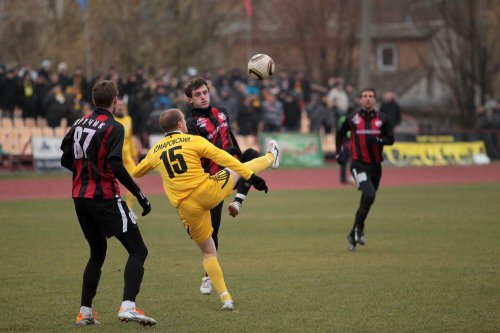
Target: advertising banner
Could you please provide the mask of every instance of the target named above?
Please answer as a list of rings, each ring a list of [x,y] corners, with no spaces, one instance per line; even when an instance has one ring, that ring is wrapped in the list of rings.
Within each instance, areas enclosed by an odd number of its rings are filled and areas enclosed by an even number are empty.
[[[31,143],[32,143],[33,159],[33,164],[35,171],[39,172],[44,171],[48,171],[67,170],[62,167],[60,163],[60,159],[62,155],[62,151],[59,149],[63,138],[45,137],[33,137]]]
[[[280,147],[281,158],[280,167],[320,167],[325,165],[324,156],[319,133],[302,134],[292,133],[261,133],[259,137],[260,145],[262,153],[266,151],[267,144],[269,140],[273,139],[277,141]]]
[[[165,137],[164,135],[160,134],[151,134],[149,137],[149,148],[150,148],[154,147],[156,143]]]
[[[384,146],[384,153],[385,160],[394,165],[399,166],[426,166],[457,165],[488,164],[490,161],[486,153],[484,142],[480,141],[474,142],[425,143],[403,142],[396,143],[392,146]]]

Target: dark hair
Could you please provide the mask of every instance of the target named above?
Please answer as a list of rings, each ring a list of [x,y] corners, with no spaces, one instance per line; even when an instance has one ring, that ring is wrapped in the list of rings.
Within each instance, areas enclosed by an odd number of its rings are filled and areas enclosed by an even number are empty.
[[[94,86],[92,90],[92,100],[96,107],[107,108],[111,106],[114,98],[118,95],[118,91],[115,85],[112,81],[107,80],[98,81]]]
[[[376,92],[374,88],[372,88],[368,87],[370,88],[365,88],[360,91],[359,97],[361,97],[363,93],[369,91],[373,92],[375,99],[376,97]]]
[[[195,77],[186,82],[185,86],[184,87],[184,92],[187,97],[191,98],[192,96],[192,91],[197,89],[205,85],[208,87],[207,81],[201,77]]]
[[[162,112],[159,119],[160,126],[165,133],[167,133],[175,130],[178,129],[178,123],[182,120],[183,114],[181,110],[177,109],[173,108],[175,109],[168,109]]]

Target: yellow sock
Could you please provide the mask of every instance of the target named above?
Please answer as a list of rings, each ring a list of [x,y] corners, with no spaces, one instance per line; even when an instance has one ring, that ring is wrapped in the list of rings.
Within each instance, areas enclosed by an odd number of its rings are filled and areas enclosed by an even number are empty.
[[[265,156],[262,156],[249,161],[244,163],[246,166],[256,173],[256,174],[269,168],[274,161],[274,157],[273,157],[272,153],[268,152]]]
[[[210,278],[212,284],[221,298],[222,303],[227,300],[232,300],[231,295],[227,292],[227,288],[224,280],[222,270],[218,262],[217,257],[210,257],[202,261],[203,265],[206,272]]]

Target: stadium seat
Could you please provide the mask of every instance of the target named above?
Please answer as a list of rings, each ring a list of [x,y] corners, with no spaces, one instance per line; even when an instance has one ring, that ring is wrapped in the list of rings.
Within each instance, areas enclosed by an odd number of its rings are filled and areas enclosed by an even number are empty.
[[[48,126],[44,126],[43,128],[42,126],[42,136],[49,137],[54,137],[54,130],[53,128]]]
[[[39,137],[42,136],[42,128],[40,127],[33,127],[32,129],[31,127],[30,133],[31,131],[31,136],[35,137]]]
[[[63,138],[67,132],[69,128],[60,126],[54,129],[54,133],[55,137],[58,137]]]
[[[1,121],[1,127],[6,128],[11,128],[13,127],[13,123],[11,118],[3,118]]]
[[[26,118],[25,121],[25,127],[32,128],[36,126],[36,120],[33,118]]]
[[[14,118],[13,122],[13,126],[17,128],[23,128],[24,126],[24,119],[22,118]]]
[[[310,128],[310,121],[305,111],[303,111],[301,112],[300,131],[301,133],[305,133],[306,134],[310,132],[309,130]]]
[[[327,155],[334,155],[336,150],[335,143],[335,135],[332,133],[328,133],[330,134],[326,134],[322,135],[322,149],[324,154]]]

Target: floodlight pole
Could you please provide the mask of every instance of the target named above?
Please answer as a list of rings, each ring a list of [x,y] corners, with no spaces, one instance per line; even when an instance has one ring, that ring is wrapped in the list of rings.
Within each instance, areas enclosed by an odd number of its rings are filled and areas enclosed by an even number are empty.
[[[90,44],[89,23],[89,3],[88,3],[83,12],[84,35],[84,48],[85,60],[86,74],[87,80],[91,80],[92,71],[91,68],[91,53]]]
[[[360,63],[359,80],[358,84],[360,90],[371,86],[370,68],[371,48],[371,37],[370,33],[371,29],[372,5],[372,0],[363,0],[362,9],[362,19],[361,34],[360,57]]]
[[[247,25],[246,44],[246,58],[248,61],[252,55],[252,19],[251,15],[246,17],[247,21]]]

